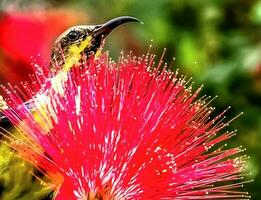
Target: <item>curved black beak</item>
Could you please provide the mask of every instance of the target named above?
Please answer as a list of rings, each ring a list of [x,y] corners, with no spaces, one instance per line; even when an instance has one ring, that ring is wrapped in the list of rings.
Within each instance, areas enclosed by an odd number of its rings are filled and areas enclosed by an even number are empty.
[[[93,31],[94,37],[101,36],[104,38],[114,29],[119,26],[126,23],[131,22],[137,22],[142,23],[139,19],[129,16],[122,16],[113,19],[103,24],[95,26],[95,29]]]

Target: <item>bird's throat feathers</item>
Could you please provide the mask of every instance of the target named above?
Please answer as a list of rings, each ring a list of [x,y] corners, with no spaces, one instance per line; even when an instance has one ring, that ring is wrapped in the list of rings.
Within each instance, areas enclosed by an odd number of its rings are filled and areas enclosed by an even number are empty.
[[[79,43],[73,44],[69,46],[68,51],[65,56],[65,61],[64,65],[62,69],[62,71],[67,72],[72,68],[74,64],[77,64],[82,57],[82,53],[84,50],[92,45],[92,36],[89,36],[87,37]]]

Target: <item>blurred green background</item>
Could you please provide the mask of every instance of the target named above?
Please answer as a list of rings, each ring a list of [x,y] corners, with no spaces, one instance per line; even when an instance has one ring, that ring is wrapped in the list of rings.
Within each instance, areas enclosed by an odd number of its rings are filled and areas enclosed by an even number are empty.
[[[232,146],[242,146],[247,148],[245,154],[250,155],[249,166],[250,174],[247,179],[254,179],[255,181],[245,185],[244,190],[249,192],[253,199],[261,199],[261,73],[261,1],[254,0],[153,0],[75,0],[37,1],[28,1],[13,2],[15,7],[25,10],[42,7],[46,9],[51,8],[74,9],[85,13],[88,19],[86,23],[93,24],[102,23],[111,18],[122,15],[128,15],[136,17],[143,21],[144,25],[131,24],[120,28],[110,35],[105,46],[105,50],[109,50],[112,57],[116,59],[122,50],[127,53],[132,51],[139,55],[146,52],[150,44],[153,44],[152,50],[159,58],[165,47],[167,51],[164,60],[173,64],[173,70],[179,68],[182,73],[192,77],[196,86],[205,85],[201,95],[205,94],[219,97],[213,102],[219,112],[231,105],[233,107],[227,115],[229,119],[244,111],[242,116],[232,123],[230,127],[231,130],[238,129],[238,133],[228,144]],[[10,6],[10,1],[3,1],[1,5],[3,10]]]

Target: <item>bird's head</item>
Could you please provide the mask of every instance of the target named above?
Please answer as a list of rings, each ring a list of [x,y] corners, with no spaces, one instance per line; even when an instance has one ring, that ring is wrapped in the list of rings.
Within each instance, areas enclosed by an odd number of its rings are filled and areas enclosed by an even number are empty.
[[[84,54],[87,58],[93,55],[98,56],[98,55],[106,37],[110,34],[111,31],[120,25],[129,22],[140,22],[139,20],[133,17],[127,16],[121,16],[123,17],[118,17],[111,20],[103,24],[97,25],[80,25],[72,27],[68,29],[59,36],[55,42],[52,50],[51,61],[51,70],[55,71],[59,70],[63,70],[67,71],[76,63],[81,59]]]

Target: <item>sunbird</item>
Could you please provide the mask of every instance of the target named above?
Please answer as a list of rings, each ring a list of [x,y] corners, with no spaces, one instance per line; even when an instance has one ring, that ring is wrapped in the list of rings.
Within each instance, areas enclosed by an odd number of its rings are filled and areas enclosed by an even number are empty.
[[[61,86],[63,81],[67,80],[67,74],[72,68],[76,64],[85,56],[87,59],[92,56],[98,57],[104,44],[105,38],[117,27],[123,24],[130,22],[142,22],[136,18],[129,16],[122,16],[113,19],[103,24],[97,25],[80,25],[74,26],[68,29],[61,34],[55,41],[53,47],[51,51],[50,66],[50,73],[49,78],[51,83],[51,87],[56,91],[62,93],[60,85]],[[13,129],[13,127],[9,120],[0,112],[0,127],[8,130]],[[8,108],[8,107],[1,95],[0,98],[0,111]],[[30,108],[30,100],[24,104],[27,104]]]
[[[51,51],[50,65],[50,73],[48,78],[48,82],[52,84],[48,85],[56,92],[63,93],[63,89],[62,87],[63,81],[66,81],[68,77],[68,72],[75,66],[80,63],[82,58],[88,59],[92,56],[99,57],[106,38],[115,28],[123,24],[130,22],[141,22],[136,18],[128,16],[122,16],[113,19],[103,24],[97,25],[82,25],[74,26],[68,29],[61,34],[55,41],[53,47]],[[38,93],[36,98],[29,100],[24,103],[33,115],[35,119],[47,135],[51,127],[48,123],[48,117],[46,111],[46,103],[42,104],[41,101],[41,98],[50,98],[45,95],[45,87],[43,86]],[[15,135],[18,133],[10,121],[1,111],[9,109],[7,104],[4,99],[0,94],[0,126],[2,130],[6,130],[10,132]],[[88,200],[102,199],[101,193],[90,192],[88,195]],[[34,112],[36,108],[39,112]],[[38,116],[40,112],[41,116]],[[39,100],[40,102],[36,102]]]

